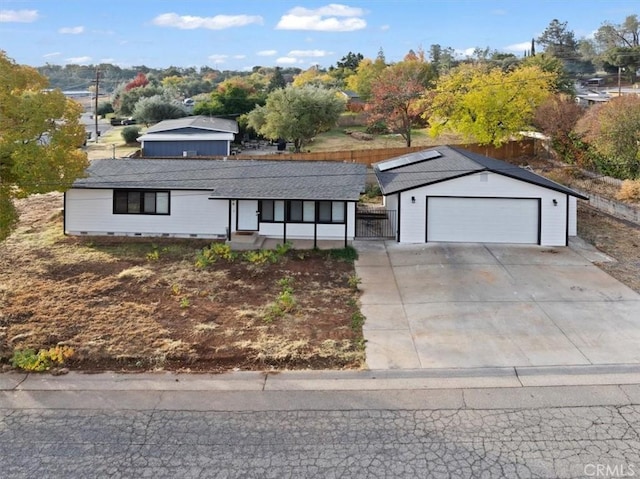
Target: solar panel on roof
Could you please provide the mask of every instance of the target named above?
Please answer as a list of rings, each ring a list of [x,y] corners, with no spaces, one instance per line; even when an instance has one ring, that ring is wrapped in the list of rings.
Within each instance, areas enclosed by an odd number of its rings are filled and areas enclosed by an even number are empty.
[[[420,152],[402,156],[403,157],[382,162],[377,166],[378,170],[382,172],[401,167],[437,158],[442,156],[441,153],[436,150],[431,150],[424,153]]]

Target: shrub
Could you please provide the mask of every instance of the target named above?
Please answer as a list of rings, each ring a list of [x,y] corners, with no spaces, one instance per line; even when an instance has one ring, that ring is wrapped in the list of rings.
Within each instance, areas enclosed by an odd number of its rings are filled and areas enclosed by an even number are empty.
[[[222,243],[212,243],[210,246],[206,247],[197,253],[195,265],[199,268],[203,268],[222,259],[230,262],[235,260],[238,254],[231,250],[230,245]]]
[[[104,116],[110,113],[114,113],[114,109],[112,104],[109,102],[101,102],[98,106],[96,113],[100,116]]]
[[[385,134],[389,132],[389,130],[385,122],[381,121],[377,121],[367,125],[366,129],[366,133],[371,134]]]
[[[136,126],[128,126],[122,129],[121,135],[123,139],[127,144],[131,144],[135,143],[140,135],[140,127]]]
[[[371,199],[374,198],[381,196],[381,190],[379,185],[377,184],[367,184],[365,187],[365,193],[366,197]]]
[[[51,367],[64,364],[65,360],[71,357],[74,353],[73,349],[67,346],[57,346],[47,349],[41,349],[37,352],[33,349],[15,350],[10,360],[13,367],[19,368],[27,371],[40,372],[49,370]]]
[[[616,196],[616,198],[620,200],[635,201],[640,201],[640,180],[624,180]]]
[[[357,290],[359,285],[362,281],[360,277],[355,274],[351,274],[347,279],[348,284],[351,289]]]
[[[347,246],[346,248],[338,249],[333,249],[329,250],[329,257],[332,257],[336,259],[352,263],[358,258],[358,254],[355,248],[351,246]]]

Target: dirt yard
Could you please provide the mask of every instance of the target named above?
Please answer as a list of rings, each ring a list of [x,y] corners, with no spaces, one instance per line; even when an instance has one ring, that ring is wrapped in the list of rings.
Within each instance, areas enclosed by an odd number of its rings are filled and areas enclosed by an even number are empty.
[[[362,367],[363,361],[362,319],[357,304],[358,297],[353,262],[340,256],[350,250],[324,251],[289,251],[274,263],[238,258],[232,261],[220,260],[206,267],[195,267],[197,254],[207,242],[71,238],[62,236],[61,194],[53,193],[19,201],[21,221],[18,231],[0,246],[0,364],[7,364],[14,350],[48,348],[61,344],[72,347],[75,353],[67,362],[68,368],[86,371],[113,370],[185,370],[218,372],[237,368],[245,370],[319,368],[337,369]]]

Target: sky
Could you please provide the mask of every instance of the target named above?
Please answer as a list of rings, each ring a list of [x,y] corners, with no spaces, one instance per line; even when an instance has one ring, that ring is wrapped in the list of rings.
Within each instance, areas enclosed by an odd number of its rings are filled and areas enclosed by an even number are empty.
[[[18,63],[32,66],[76,64],[91,65],[106,63],[127,67],[143,65],[154,68],[207,66],[221,70],[250,71],[254,66],[311,68],[314,64],[324,68],[334,65],[349,52],[360,53],[366,58],[375,58],[381,48],[388,63],[400,61],[410,49],[428,51],[431,44],[454,48],[459,56],[464,57],[477,47],[523,55],[530,47],[531,39],[539,36],[553,19],[565,21],[578,38],[589,37],[604,22],[621,23],[627,15],[640,14],[640,1],[636,0],[389,0],[347,1],[343,3],[303,0],[128,0],[93,1],[84,0],[0,0],[0,49]]]

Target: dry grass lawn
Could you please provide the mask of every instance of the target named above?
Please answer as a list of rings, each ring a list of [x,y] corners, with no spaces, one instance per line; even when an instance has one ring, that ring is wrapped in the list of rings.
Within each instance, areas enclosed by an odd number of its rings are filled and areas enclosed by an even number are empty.
[[[313,368],[360,368],[364,358],[361,325],[357,303],[358,293],[348,282],[354,274],[353,264],[338,257],[338,252],[312,252],[290,251],[275,263],[257,264],[239,259],[229,262],[221,260],[202,269],[195,266],[196,255],[207,242],[128,238],[73,238],[62,235],[61,193],[32,196],[18,202],[21,218],[18,230],[0,246],[0,363],[7,364],[14,351],[29,348],[37,349],[63,345],[72,347],[75,353],[68,364],[71,368],[85,371],[108,370],[177,370],[222,371],[230,369]],[[283,289],[283,277],[293,290],[291,301],[278,311],[278,301]]]

